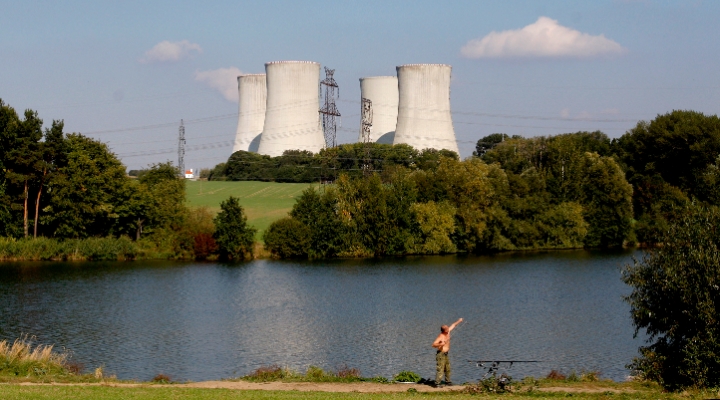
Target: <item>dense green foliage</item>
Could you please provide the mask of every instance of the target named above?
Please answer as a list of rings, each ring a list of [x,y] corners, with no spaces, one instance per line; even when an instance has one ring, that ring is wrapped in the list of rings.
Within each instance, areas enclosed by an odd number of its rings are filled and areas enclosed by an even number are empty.
[[[298,200],[288,218],[272,224],[265,238],[267,250],[280,257],[376,256],[410,254],[436,254],[460,252],[481,253],[522,249],[573,248],[588,246],[619,246],[632,234],[632,191],[617,163],[611,158],[592,152],[578,152],[576,148],[603,148],[592,140],[608,140],[604,135],[579,133],[547,139],[546,149],[561,144],[565,146],[574,168],[566,171],[581,181],[567,182],[552,175],[557,166],[544,154],[545,166],[537,166],[525,159],[540,158],[531,139],[509,139],[485,154],[503,160],[489,164],[478,158],[459,161],[453,158],[439,157],[432,167],[424,169],[395,166],[361,179],[342,174],[333,185],[328,185],[320,191],[310,187]],[[508,151],[508,146],[523,147],[527,152]],[[502,169],[503,164],[514,168]]]
[[[231,196],[221,204],[221,210],[214,219],[215,229],[213,237],[218,247],[219,255],[222,260],[242,260],[252,258],[253,254],[253,246],[256,229],[252,227],[248,226],[246,217],[243,209],[236,197]]]
[[[611,141],[602,132],[579,132],[550,137],[520,138],[507,139],[485,152],[482,159],[489,163],[498,163],[506,173],[508,180],[508,200],[503,207],[512,221],[510,225],[513,232],[526,237],[525,242],[537,242],[538,233],[545,229],[551,230],[558,215],[564,215],[572,220],[578,230],[573,237],[561,239],[550,239],[557,242],[580,241],[587,246],[617,246],[628,240],[632,241],[632,188],[625,179],[623,171],[611,156]],[[572,210],[578,211],[577,205],[581,206],[582,222]],[[537,233],[532,226],[536,226],[541,230]]]
[[[305,256],[308,248],[311,235],[310,229],[304,224],[293,218],[286,217],[279,220],[272,224],[269,229],[265,231],[263,238],[266,248],[270,249],[275,256],[282,258],[295,258]]]
[[[629,366],[644,377],[658,382],[670,389],[689,387],[720,387],[720,293],[720,208],[691,205],[676,219],[672,220],[662,238],[662,245],[648,253],[644,258],[625,268],[622,279],[634,289],[627,300],[631,306],[631,313],[637,334],[643,328],[647,333],[651,344],[640,348],[641,355]]]
[[[335,180],[343,173],[352,177],[362,176],[366,157],[369,161],[368,169],[379,171],[395,166],[430,168],[435,164],[440,156],[458,159],[458,154],[447,150],[426,149],[419,151],[407,145],[393,145],[370,143],[368,158],[365,153],[365,145],[361,143],[339,145],[335,148],[323,149],[317,154],[308,151],[288,150],[280,156],[274,157],[243,151],[238,151],[232,154],[226,163],[218,164],[209,174],[209,180],[253,180],[304,183]]]
[[[720,182],[718,170],[720,163],[720,120],[716,115],[708,116],[698,112],[677,110],[663,115],[659,115],[652,121],[641,121],[632,129],[612,143],[612,150],[626,172],[627,179],[634,187],[633,197],[638,241],[644,242],[657,242],[667,228],[668,222],[675,210],[683,209],[692,198],[715,205],[720,205]]]
[[[64,134],[62,121],[53,121],[50,128],[42,130],[43,122],[34,111],[27,110],[22,117],[0,100],[0,238],[8,238],[0,241],[0,258],[11,259],[131,259],[142,254],[152,254],[165,258],[206,258],[215,252],[213,216],[205,209],[189,209],[186,205],[185,181],[170,162],[156,164],[136,173],[137,180],[127,176],[123,165],[104,143],[77,133]],[[37,242],[15,239],[37,237]]]

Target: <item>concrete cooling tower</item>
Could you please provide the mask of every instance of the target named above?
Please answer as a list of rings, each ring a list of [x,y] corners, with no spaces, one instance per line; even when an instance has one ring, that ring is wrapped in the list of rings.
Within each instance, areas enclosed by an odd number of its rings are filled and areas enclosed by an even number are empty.
[[[312,151],[316,153],[325,146],[325,142],[319,115],[319,90],[320,64],[315,62],[297,61],[279,61],[265,64],[267,79],[267,98],[263,131],[261,137],[258,152],[265,155],[274,156],[282,155],[285,150],[295,149]]]
[[[459,153],[452,122],[450,107],[450,86],[451,66],[439,64],[410,64],[397,67],[399,99],[397,126],[394,140],[394,144],[406,143],[420,150],[427,148],[442,149],[448,149]]]
[[[260,141],[260,135],[263,130],[265,117],[266,101],[266,74],[249,74],[237,76],[239,97],[239,114],[235,140],[233,148],[233,153],[239,150],[257,152]]]
[[[398,79],[393,76],[379,76],[375,77],[370,77],[360,78],[361,98],[366,98],[372,101],[372,105],[373,117],[370,137],[373,142],[388,144],[393,144],[397,122],[398,110]],[[362,133],[359,137],[359,142],[363,142]]]

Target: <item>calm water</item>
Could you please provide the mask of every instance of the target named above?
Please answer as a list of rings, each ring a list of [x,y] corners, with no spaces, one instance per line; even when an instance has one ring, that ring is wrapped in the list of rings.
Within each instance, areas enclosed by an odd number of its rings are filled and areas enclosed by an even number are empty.
[[[422,257],[374,261],[286,262],[263,260],[239,265],[141,262],[127,263],[0,263],[0,339],[13,339],[23,334],[36,335],[36,341],[70,349],[74,358],[89,369],[102,365],[120,378],[149,379],[162,372],[178,380],[217,379],[245,374],[262,365],[277,364],[303,371],[311,364],[331,370],[345,364],[359,369],[364,376],[390,376],[406,368],[427,377],[434,375],[434,351],[430,346],[443,323],[451,323],[461,316],[467,321],[454,333],[451,354],[455,382],[476,380],[482,372],[466,360],[489,359],[542,360],[538,364],[514,365],[509,373],[515,377],[545,375],[552,369],[601,371],[604,377],[621,380],[627,375],[624,365],[630,362],[642,340],[634,338],[627,305],[621,299],[630,289],[620,281],[620,266],[631,261],[632,252],[607,253],[576,251],[482,257]]]

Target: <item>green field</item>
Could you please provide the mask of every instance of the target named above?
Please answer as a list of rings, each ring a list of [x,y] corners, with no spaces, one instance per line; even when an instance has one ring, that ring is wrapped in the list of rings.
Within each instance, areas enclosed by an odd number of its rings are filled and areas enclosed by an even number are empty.
[[[303,190],[311,186],[319,186],[318,184],[298,183],[285,183],[246,181],[186,181],[186,193],[188,205],[192,207],[207,206],[212,212],[219,212],[221,202],[231,196],[239,198],[241,204],[245,209],[249,223],[258,229],[257,240],[261,239],[263,233],[272,222],[286,216]]]

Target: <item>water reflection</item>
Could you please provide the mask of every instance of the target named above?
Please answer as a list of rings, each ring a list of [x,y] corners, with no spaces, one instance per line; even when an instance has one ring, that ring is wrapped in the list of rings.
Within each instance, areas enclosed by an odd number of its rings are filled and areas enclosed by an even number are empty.
[[[481,373],[468,359],[534,359],[542,363],[513,366],[512,376],[544,375],[552,369],[600,370],[606,378],[624,379],[624,365],[631,360],[642,341],[633,339],[628,309],[620,297],[629,291],[620,280],[619,266],[630,261],[631,252],[607,253],[576,251],[477,257],[417,257],[377,260],[335,260],[327,262],[287,262],[264,260],[238,265],[154,262],[118,263],[0,263],[0,338],[12,339],[25,332],[37,336],[38,341],[72,349],[75,358],[89,367],[102,365],[122,378],[148,379],[161,371],[177,379],[214,379],[247,373],[259,366],[275,363],[301,370],[312,364],[331,369],[346,364],[360,369],[363,375],[391,375],[403,369],[413,370],[428,378],[434,374],[434,353],[430,345],[441,325],[462,317],[467,321],[455,332],[451,354],[455,381],[474,381]]]

